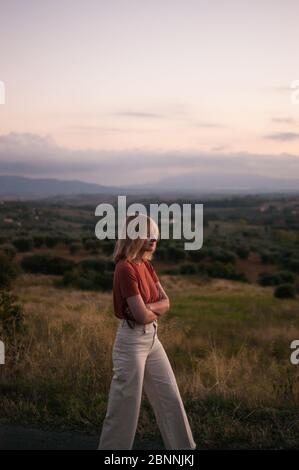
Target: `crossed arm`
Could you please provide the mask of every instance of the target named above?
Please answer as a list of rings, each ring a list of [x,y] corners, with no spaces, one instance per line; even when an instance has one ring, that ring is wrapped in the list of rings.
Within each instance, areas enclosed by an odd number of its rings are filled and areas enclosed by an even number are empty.
[[[153,303],[145,304],[140,294],[133,296],[127,298],[128,307],[127,308],[127,314],[135,319],[138,323],[145,324],[150,323],[167,312],[169,310],[170,306],[169,298],[168,297],[160,282],[157,282],[156,285],[159,292],[159,300]]]

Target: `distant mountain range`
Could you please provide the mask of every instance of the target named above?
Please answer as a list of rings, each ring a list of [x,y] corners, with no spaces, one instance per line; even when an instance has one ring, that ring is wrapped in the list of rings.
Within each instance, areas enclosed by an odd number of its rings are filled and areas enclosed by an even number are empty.
[[[116,187],[104,186],[92,183],[85,182],[78,180],[62,180],[51,178],[32,178],[8,175],[0,175],[0,197],[16,197],[25,198],[46,197],[60,195],[91,194],[105,193],[106,194],[113,194],[120,189]]]
[[[299,179],[286,179],[240,173],[227,173],[220,171],[217,173],[197,172],[163,178],[159,181],[158,186],[165,189],[174,189],[174,188],[194,191],[225,192],[229,191],[236,192],[257,192],[288,191],[299,191]]]
[[[62,180],[51,178],[32,178],[8,175],[0,175],[0,197],[8,199],[32,199],[45,197],[79,195],[98,194],[114,195],[121,194],[161,194],[165,193],[174,195],[179,194],[198,193],[257,193],[290,192],[299,192],[299,180],[276,179],[263,176],[255,175],[211,173],[212,174],[194,172],[196,173],[165,177],[157,182],[151,183],[120,186],[108,186],[85,182],[78,180]]]

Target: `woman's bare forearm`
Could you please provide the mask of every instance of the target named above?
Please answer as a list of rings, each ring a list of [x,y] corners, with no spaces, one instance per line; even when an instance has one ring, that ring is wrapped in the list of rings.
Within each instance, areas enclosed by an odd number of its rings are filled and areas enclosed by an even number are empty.
[[[147,309],[147,313],[146,318],[144,323],[146,323],[144,324],[150,323],[157,319],[159,315],[158,315],[150,309],[148,307]]]
[[[136,311],[135,310],[135,316],[133,315],[131,310],[129,306],[126,307],[126,314],[128,318],[132,320],[137,321],[137,323],[145,324],[150,323],[157,319],[158,315],[149,308],[149,306],[144,304],[142,300],[136,313]],[[137,312],[139,312],[137,316],[136,314]]]
[[[170,307],[169,300],[167,299],[163,299],[159,301],[153,303],[147,304],[147,307],[152,311],[159,316],[160,316],[164,314],[168,311]]]
[[[169,310],[170,306],[169,298],[168,297],[161,285],[159,281],[156,285],[159,293],[158,301],[151,303],[145,304],[140,294],[127,298],[128,305],[126,309],[127,315],[139,323],[143,323],[144,324],[152,322],[164,314]]]

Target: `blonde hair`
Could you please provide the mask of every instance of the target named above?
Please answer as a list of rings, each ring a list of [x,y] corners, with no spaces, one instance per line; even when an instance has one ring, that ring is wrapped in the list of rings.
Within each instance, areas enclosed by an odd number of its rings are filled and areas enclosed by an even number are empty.
[[[127,216],[121,232],[124,237],[117,240],[115,246],[113,254],[113,260],[116,264],[120,259],[126,259],[131,261],[138,257],[141,251],[144,244],[146,238],[150,237],[158,239],[160,238],[159,228],[155,221],[150,217],[146,215],[142,214],[133,214]],[[141,223],[141,230],[144,229],[141,236],[134,239],[127,236],[128,232],[128,227],[131,222],[137,218],[139,222],[141,218],[145,218],[146,224]],[[142,256],[142,260],[152,260],[153,252],[144,252]]]

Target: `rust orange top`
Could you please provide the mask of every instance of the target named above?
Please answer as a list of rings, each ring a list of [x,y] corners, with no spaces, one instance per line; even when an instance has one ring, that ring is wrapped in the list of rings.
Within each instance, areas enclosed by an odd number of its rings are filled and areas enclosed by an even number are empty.
[[[159,301],[159,292],[155,284],[160,281],[150,261],[143,261],[139,264],[123,259],[117,262],[114,270],[113,287],[113,294],[114,312],[117,317],[123,319],[128,317],[125,313],[125,309],[128,305],[126,300],[128,297],[140,294],[145,303],[151,303]]]

